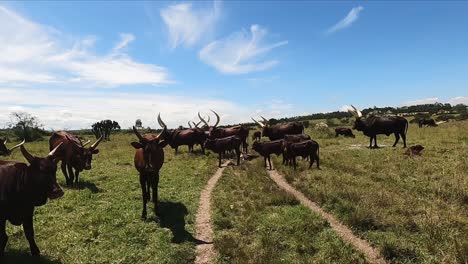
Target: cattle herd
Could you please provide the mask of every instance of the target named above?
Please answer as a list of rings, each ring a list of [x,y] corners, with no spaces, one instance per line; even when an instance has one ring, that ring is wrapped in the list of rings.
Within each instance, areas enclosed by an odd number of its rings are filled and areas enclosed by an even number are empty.
[[[43,205],[50,199],[55,199],[64,195],[56,180],[57,163],[61,160],[61,169],[68,186],[77,185],[80,172],[91,169],[92,156],[99,153],[98,146],[105,135],[100,136],[90,147],[86,147],[90,141],[84,143],[74,134],[63,131],[53,132],[49,140],[50,153],[44,158],[32,156],[26,149],[23,142],[9,149],[6,140],[0,140],[0,155],[10,155],[12,151],[19,148],[29,164],[16,161],[0,161],[0,257],[3,255],[8,238],[6,231],[6,220],[15,225],[23,225],[24,232],[29,243],[32,256],[40,253],[34,239],[33,216],[35,207]],[[168,129],[159,114],[157,120],[163,131],[157,134],[150,133],[142,135],[134,126],[133,131],[138,140],[129,144],[135,148],[134,165],[139,174],[143,202],[142,219],[147,217],[147,202],[152,198],[154,205],[154,212],[158,213],[158,194],[159,172],[164,163],[164,147],[168,145],[177,152],[179,146],[186,145],[191,153],[195,145],[199,145],[203,154],[206,148],[218,154],[218,165],[221,166],[221,160],[229,152],[234,152],[239,166],[241,152],[248,153],[249,127],[242,125],[224,128],[218,127],[221,118],[215,111],[211,110],[216,117],[215,125],[209,126],[210,120],[197,113],[201,122],[189,124],[189,129]],[[309,170],[315,161],[319,170],[319,144],[304,133],[304,125],[298,122],[270,125],[267,119],[261,116],[263,121],[252,120],[262,129],[253,134],[252,149],[264,157],[265,166],[272,169],[270,155],[274,154],[283,156],[283,164],[297,166],[296,157],[302,157],[309,160]],[[348,109],[356,118],[353,128],[363,133],[370,138],[370,148],[377,148],[376,134],[395,135],[394,147],[401,137],[406,148],[407,120],[401,117],[370,117],[364,120],[360,111],[353,106]],[[342,135],[354,137],[350,128],[336,128],[336,136]],[[267,137],[271,141],[261,142],[261,137]]]

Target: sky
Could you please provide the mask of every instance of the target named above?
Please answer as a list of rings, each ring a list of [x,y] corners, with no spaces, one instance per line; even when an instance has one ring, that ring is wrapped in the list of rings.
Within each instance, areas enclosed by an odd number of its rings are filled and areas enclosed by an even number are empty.
[[[0,128],[8,126],[11,112],[24,111],[38,117],[46,129],[73,129],[88,128],[92,123],[105,119],[117,120],[124,128],[132,126],[136,119],[142,119],[143,126],[158,127],[156,119],[158,112],[169,127],[175,127],[197,119],[197,111],[205,115],[211,108],[221,115],[221,124],[245,122],[260,115],[275,118],[340,110],[351,103],[359,108],[374,106],[397,106],[438,102],[455,104],[468,102],[468,2],[428,1],[365,2],[271,1],[182,1],[116,2],[104,1],[48,2],[26,1],[22,2],[0,2]]]

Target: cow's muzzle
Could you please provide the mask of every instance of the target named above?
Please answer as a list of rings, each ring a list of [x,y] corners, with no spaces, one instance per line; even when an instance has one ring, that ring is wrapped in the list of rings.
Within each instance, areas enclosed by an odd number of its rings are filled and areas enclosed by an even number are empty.
[[[53,190],[48,194],[48,198],[51,199],[57,199],[63,196],[64,194],[63,190],[62,190],[58,184],[54,184]]]

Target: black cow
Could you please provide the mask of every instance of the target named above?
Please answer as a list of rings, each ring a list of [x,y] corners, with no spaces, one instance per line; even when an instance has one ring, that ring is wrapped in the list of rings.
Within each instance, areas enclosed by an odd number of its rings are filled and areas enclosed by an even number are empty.
[[[339,137],[337,136],[342,135],[346,137],[350,137],[355,138],[355,135],[353,134],[351,129],[349,128],[337,127],[339,128],[335,128],[336,137]]]
[[[311,168],[315,160],[317,161],[317,168],[320,169],[319,164],[319,145],[316,141],[312,140],[307,140],[295,143],[284,141],[284,155],[286,156],[285,160],[292,160],[293,165],[296,170],[296,156],[300,156],[304,158],[309,157],[310,159],[309,169]]]
[[[271,171],[272,168],[270,156],[271,154],[275,154],[278,155],[283,154],[283,147],[284,139],[279,139],[281,140],[277,140],[268,142],[261,142],[255,141],[252,146],[252,148],[262,156],[264,157],[265,168],[266,167],[267,167],[266,161],[268,160],[270,169]]]
[[[430,118],[428,119],[420,119],[418,122],[419,128],[423,128],[421,127],[426,126],[437,127],[438,126],[434,119]]]
[[[264,123],[259,122],[252,118],[253,121],[262,128],[262,135],[263,137],[267,137],[271,140],[276,140],[283,139],[285,135],[290,134],[302,134],[304,131],[304,127],[302,123],[298,122],[290,122],[283,124],[281,124],[270,126],[267,119],[261,116],[261,117],[264,121]]]
[[[55,199],[61,197],[64,193],[56,181],[57,160],[55,153],[62,144],[59,144],[49,153],[47,157],[43,158],[32,156],[21,144],[20,149],[23,155],[30,164],[29,166],[25,163],[13,161],[0,161],[0,257],[3,256],[8,239],[6,232],[6,223],[7,219],[12,225],[23,225],[23,229],[30,246],[31,255],[37,256],[41,253],[34,239],[33,216],[35,207],[44,205],[48,199]]]
[[[221,164],[222,154],[226,152],[227,151],[234,150],[236,154],[237,160],[237,165],[241,164],[240,163],[240,153],[241,155],[240,147],[242,143],[242,141],[239,137],[235,136],[228,136],[230,137],[210,139],[208,138],[205,142],[205,148],[213,151],[214,152],[219,154],[219,165],[217,166],[221,167]]]
[[[6,145],[8,141],[6,137],[4,140],[0,140],[0,156],[6,156],[11,154],[13,150],[20,147],[25,141],[15,146],[10,149],[8,149]]]
[[[395,134],[395,142],[392,147],[395,147],[399,140],[401,135],[404,145],[406,149],[406,135],[408,127],[408,122],[405,118],[397,116],[387,117],[377,117],[373,116],[365,119],[364,121],[362,118],[362,113],[352,105],[348,107],[348,111],[352,113],[356,118],[353,128],[359,131],[362,131],[366,136],[370,137],[370,143],[369,148],[378,148],[377,143],[377,134],[384,134],[388,136],[391,134]],[[373,140],[375,143],[373,147],[372,144]]]
[[[252,140],[254,141],[261,140],[261,132],[259,131],[257,131],[253,133]]]

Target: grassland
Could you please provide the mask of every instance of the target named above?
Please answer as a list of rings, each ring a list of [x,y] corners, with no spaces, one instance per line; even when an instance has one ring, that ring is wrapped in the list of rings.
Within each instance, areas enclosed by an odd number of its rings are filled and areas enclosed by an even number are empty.
[[[394,137],[379,137],[378,142],[383,148],[376,150],[367,149],[368,139],[356,131],[356,138],[336,138],[330,133],[320,133],[311,129],[306,131],[321,144],[321,171],[316,169],[306,170],[306,162],[301,162],[301,168],[295,171],[291,168],[280,165],[281,159],[275,158],[275,165],[291,184],[352,228],[355,232],[379,248],[386,259],[394,263],[468,263],[468,122],[454,122],[444,124],[436,128],[418,128],[414,125],[410,126],[408,134],[408,145],[422,144],[425,148],[422,157],[408,158],[399,144],[397,148],[392,148]]]
[[[133,135],[114,135],[111,142],[104,142],[99,146],[100,152],[93,160],[93,170],[81,173],[80,178],[81,182],[78,189],[64,188],[65,194],[63,198],[52,201],[36,210],[35,219],[36,242],[43,253],[39,262],[46,263],[187,263],[194,259],[195,240],[192,235],[194,231],[194,222],[200,193],[206,182],[217,167],[215,154],[207,156],[188,154],[186,148],[180,149],[181,154],[175,155],[170,148],[165,149],[166,162],[161,171],[159,194],[162,216],[158,219],[149,209],[147,221],[141,220],[141,191],[136,171],[133,166],[134,149],[128,144],[135,139]],[[10,238],[7,246],[5,263],[31,263],[35,259],[29,257],[29,247],[21,228],[8,225],[7,232]],[[48,141],[33,142],[25,145],[32,154],[43,156],[48,153]],[[8,159],[17,160],[24,160],[19,150]],[[65,186],[65,181],[60,169],[57,175],[60,185]]]

